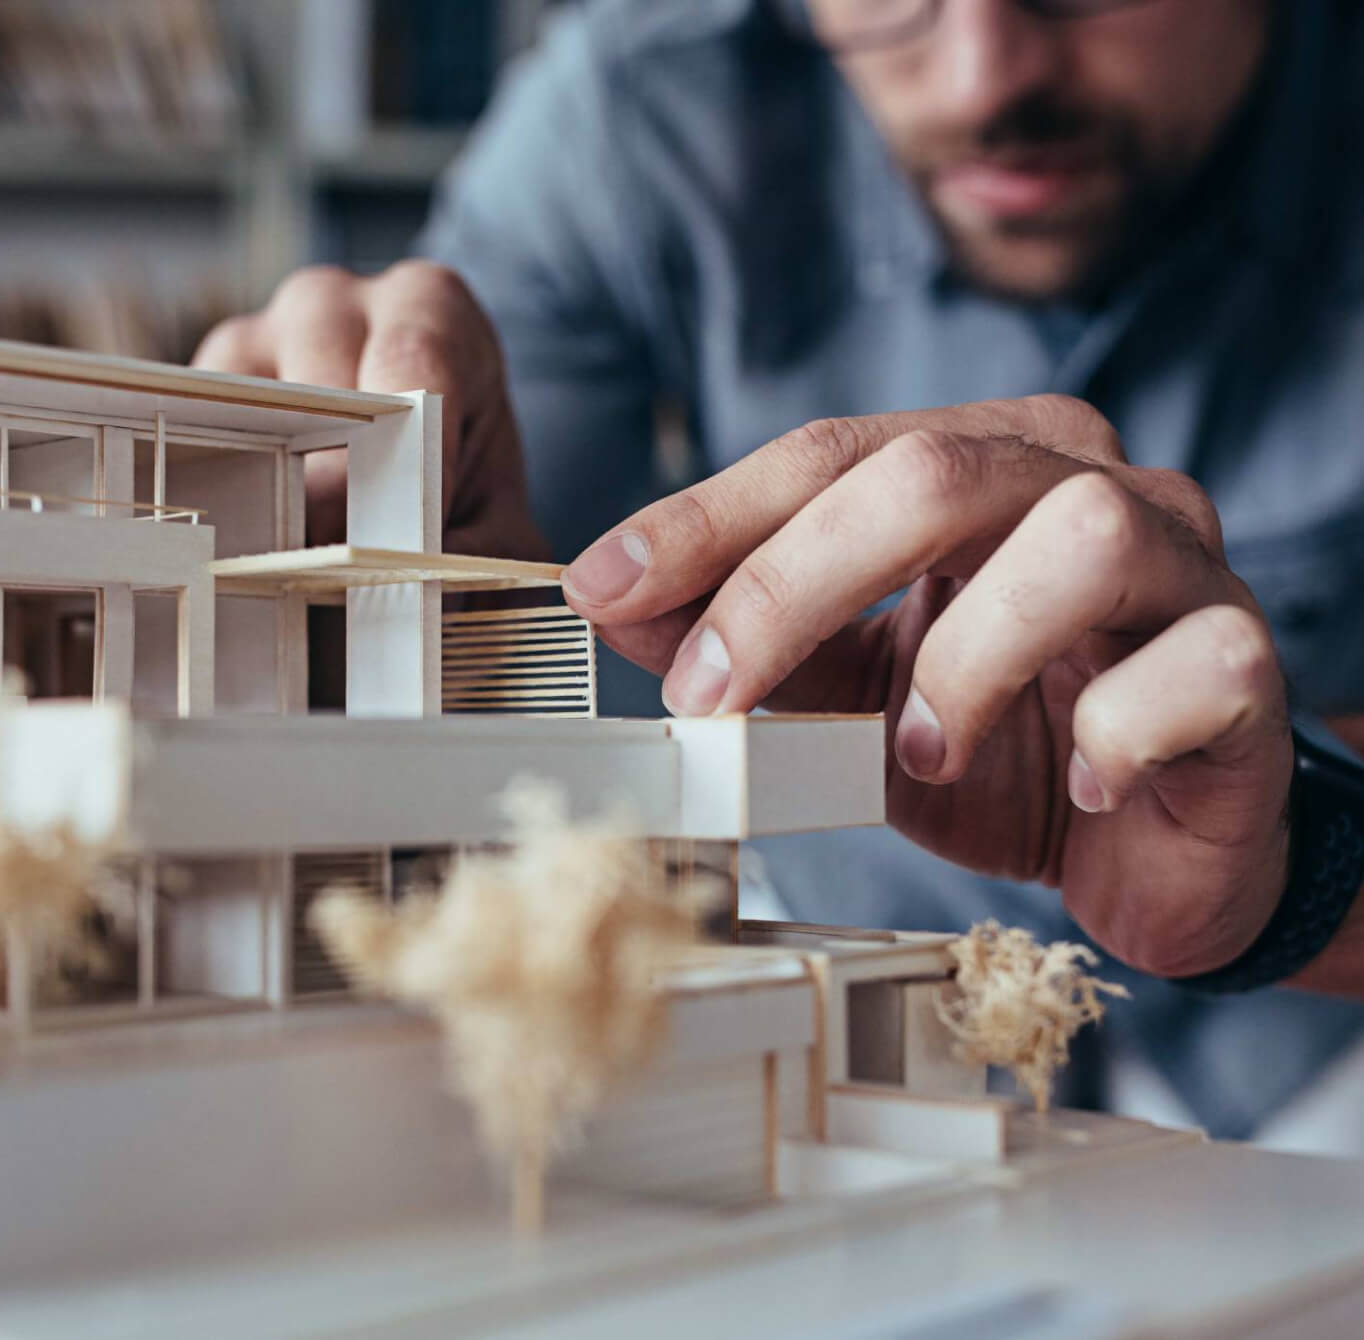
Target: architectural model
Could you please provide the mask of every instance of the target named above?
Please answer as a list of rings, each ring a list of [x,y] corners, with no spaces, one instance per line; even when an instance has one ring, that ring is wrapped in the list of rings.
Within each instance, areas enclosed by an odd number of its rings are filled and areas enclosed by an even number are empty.
[[[442,868],[508,836],[498,799],[512,782],[531,777],[563,795],[574,818],[624,805],[677,879],[704,869],[727,889],[719,946],[667,978],[667,1039],[647,1070],[606,1106],[555,1178],[566,1188],[591,1188],[594,1222],[632,1222],[623,1204],[752,1208],[776,1215],[869,1191],[930,1195],[1199,1144],[1198,1134],[1059,1112],[1046,1121],[986,1092],[986,1066],[959,1061],[937,1007],[954,969],[951,936],[740,921],[737,910],[737,844],[751,836],[884,823],[884,724],[880,717],[765,716],[627,722],[597,716],[593,629],[562,603],[557,566],[442,553],[439,398],[327,390],[0,343],[0,590],[4,662],[25,671],[30,700],[0,709],[0,834],[64,831],[108,854],[127,879],[133,910],[125,925],[99,928],[110,949],[103,973],[72,981],[42,970],[23,920],[8,924],[0,1036],[0,1281],[126,1269],[438,1213],[492,1239],[505,1234],[505,1215],[486,1213],[486,1174],[467,1118],[441,1090],[437,1040],[426,1022],[355,998],[309,925],[309,906],[338,882],[385,902],[402,899],[414,867]],[[308,607],[345,605],[346,714],[308,712]],[[347,453],[347,542],[306,547],[304,457],[322,449]],[[572,1227],[578,1190],[550,1206],[548,1240]]]

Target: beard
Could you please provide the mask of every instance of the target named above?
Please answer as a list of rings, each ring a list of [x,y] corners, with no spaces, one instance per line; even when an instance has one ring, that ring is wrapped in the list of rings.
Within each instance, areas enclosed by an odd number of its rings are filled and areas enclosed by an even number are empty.
[[[1093,299],[1116,280],[1151,242],[1194,169],[1191,163],[1161,160],[1147,148],[1132,121],[1119,113],[1068,103],[1047,92],[1020,101],[990,121],[974,128],[929,128],[916,134],[900,156],[946,244],[954,270],[975,287],[1007,298],[1024,300]],[[963,167],[1048,176],[1056,185],[1053,199],[1021,211],[977,209],[951,186]]]

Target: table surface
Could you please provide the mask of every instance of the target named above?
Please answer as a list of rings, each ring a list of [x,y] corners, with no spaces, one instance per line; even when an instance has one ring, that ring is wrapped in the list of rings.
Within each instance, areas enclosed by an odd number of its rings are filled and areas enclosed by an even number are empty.
[[[53,1279],[11,1290],[0,1300],[0,1334],[8,1340],[243,1337],[278,1340],[307,1336],[393,1338],[498,1336],[510,1340],[688,1336],[939,1339],[948,1335],[1061,1340],[1115,1336],[1280,1336],[1341,1335],[1341,1316],[1364,1316],[1364,1163],[1275,1154],[1233,1145],[1183,1144],[1075,1166],[1048,1177],[964,1184],[925,1164],[921,1179],[898,1188],[735,1213],[619,1199],[573,1188],[554,1193],[548,1235],[537,1245],[509,1241],[500,1204],[470,1205],[456,1220],[396,1223],[387,1231],[100,1279]]]

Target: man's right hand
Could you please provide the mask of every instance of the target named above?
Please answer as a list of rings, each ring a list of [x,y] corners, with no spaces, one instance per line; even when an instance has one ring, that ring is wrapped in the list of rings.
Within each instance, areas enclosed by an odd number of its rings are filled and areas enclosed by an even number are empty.
[[[531,517],[518,432],[506,389],[501,352],[491,323],[456,273],[432,263],[409,259],[370,279],[333,267],[302,269],[283,281],[266,307],[258,313],[231,318],[210,331],[195,356],[194,367],[321,385],[379,392],[425,390],[443,395],[443,547],[446,551],[523,558],[543,558],[548,550]],[[307,455],[308,543],[323,544],[345,540],[345,452],[319,451]]]

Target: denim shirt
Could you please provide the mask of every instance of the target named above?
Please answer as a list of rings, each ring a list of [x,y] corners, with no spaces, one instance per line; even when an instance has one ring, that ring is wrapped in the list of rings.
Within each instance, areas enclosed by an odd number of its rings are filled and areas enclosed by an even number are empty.
[[[954,280],[932,225],[854,96],[822,52],[793,34],[774,0],[597,0],[563,18],[506,81],[469,152],[442,183],[420,249],[463,272],[503,338],[539,518],[564,559],[660,491],[653,447],[659,402],[682,405],[704,471],[719,470],[776,435],[809,420],[1062,390],[1092,400],[1116,425],[1134,464],[1179,469],[1199,479],[1220,509],[1231,566],[1251,585],[1271,621],[1297,707],[1320,714],[1364,711],[1364,191],[1361,7],[1355,0],[1293,0],[1282,5],[1262,86],[1175,235],[1097,311],[1027,306],[987,296]],[[1364,1009],[1283,992],[1212,1002],[1145,980],[1132,1007],[1113,1013],[1110,1033],[1145,1049],[1214,1134],[1246,1136],[1359,1032]],[[888,831],[814,835],[763,845],[769,873],[794,912],[811,920],[953,928],[990,913],[1053,935],[1074,934],[1054,892],[982,879],[939,862]],[[606,710],[649,710],[619,677],[603,683]]]

